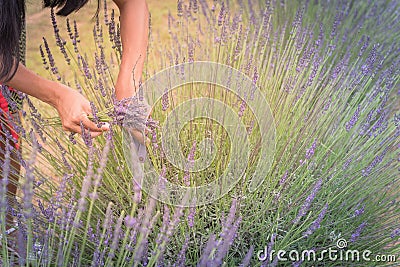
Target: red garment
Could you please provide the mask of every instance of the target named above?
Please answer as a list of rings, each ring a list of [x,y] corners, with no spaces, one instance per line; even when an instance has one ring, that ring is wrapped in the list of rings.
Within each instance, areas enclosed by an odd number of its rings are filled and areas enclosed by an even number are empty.
[[[13,128],[11,123],[9,123],[9,120],[13,119],[12,118],[9,112],[9,106],[7,100],[2,93],[0,89],[0,108],[4,111],[2,112],[8,127],[14,139],[13,142],[15,146],[16,149],[19,149],[19,141],[18,143],[19,137],[18,135]],[[10,90],[15,90],[13,89],[9,87]],[[0,124],[0,128],[1,130],[1,126]]]

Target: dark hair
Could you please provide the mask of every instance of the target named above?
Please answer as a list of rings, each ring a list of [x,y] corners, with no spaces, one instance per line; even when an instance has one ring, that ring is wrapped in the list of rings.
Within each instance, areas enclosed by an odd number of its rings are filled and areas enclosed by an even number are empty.
[[[56,14],[59,15],[63,16],[67,16],[72,13],[72,12],[77,11],[85,5],[90,0],[44,0],[44,7],[59,8],[59,9]],[[98,7],[99,9],[100,0],[98,0]]]
[[[19,43],[25,23],[25,0],[0,0],[0,82],[6,82],[11,80],[17,69],[19,61],[23,59],[20,56],[20,47]],[[58,8],[57,15],[66,16],[83,7],[89,0],[43,0],[44,7]],[[100,0],[98,0],[98,6],[96,14],[97,15],[99,8]]]
[[[21,33],[24,26],[25,14],[25,5],[24,0],[0,0],[0,82],[7,82],[12,78],[16,71],[18,67],[20,47],[19,42]]]

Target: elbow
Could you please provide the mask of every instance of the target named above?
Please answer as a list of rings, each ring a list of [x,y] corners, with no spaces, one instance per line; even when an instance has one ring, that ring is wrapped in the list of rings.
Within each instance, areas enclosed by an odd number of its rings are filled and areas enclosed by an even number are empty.
[[[143,11],[144,13],[148,14],[149,12],[146,0],[113,0],[120,10],[122,13],[122,10],[130,8],[134,8],[135,10],[139,9]]]
[[[0,85],[5,84],[6,84],[12,80],[16,73],[19,67],[18,60],[10,55],[3,57],[6,60],[0,60]]]

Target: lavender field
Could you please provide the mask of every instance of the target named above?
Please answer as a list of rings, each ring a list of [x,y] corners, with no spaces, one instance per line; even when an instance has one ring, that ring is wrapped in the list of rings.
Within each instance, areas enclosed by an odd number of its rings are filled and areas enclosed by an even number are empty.
[[[5,145],[0,188],[0,219],[4,233],[6,213],[11,213],[19,227],[16,235],[0,239],[0,266],[398,266],[400,261],[400,156],[399,69],[400,1],[238,0],[233,1],[177,0],[168,12],[157,10],[157,3],[150,1],[151,23],[148,52],[140,95],[152,106],[147,135],[150,141],[146,146],[147,155],[144,161],[138,160],[144,148],[135,143],[127,129],[119,126],[118,106],[113,93],[121,52],[118,16],[108,0],[102,3],[98,17],[82,26],[71,18],[67,20],[57,18],[47,9],[46,18],[54,31],[51,36],[41,36],[31,61],[37,72],[77,89],[91,101],[94,122],[109,122],[112,129],[96,139],[64,132],[54,111],[25,96],[22,118],[11,124],[22,139],[22,151],[17,151],[10,145]],[[20,176],[15,201],[8,201],[5,192],[13,174]],[[16,153],[22,167],[19,174],[12,168],[11,153]],[[6,130],[7,144],[14,141],[12,134]],[[17,244],[15,250],[6,249],[9,243]]]

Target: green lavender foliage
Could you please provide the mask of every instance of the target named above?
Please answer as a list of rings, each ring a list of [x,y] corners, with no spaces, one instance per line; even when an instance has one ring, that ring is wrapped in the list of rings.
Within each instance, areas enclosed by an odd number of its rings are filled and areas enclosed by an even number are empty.
[[[273,164],[262,185],[253,194],[247,191],[248,180],[258,160],[260,133],[251,111],[244,106],[243,120],[250,129],[251,154],[245,176],[231,192],[214,203],[190,209],[170,206],[158,202],[136,186],[124,156],[121,128],[113,126],[113,132],[86,143],[77,137],[74,146],[59,127],[37,115],[31,107],[26,117],[37,135],[25,133],[25,155],[36,155],[38,159],[23,166],[22,181],[32,180],[29,173],[34,175],[34,201],[40,200],[43,207],[21,206],[19,219],[27,232],[26,261],[39,266],[161,266],[190,266],[208,264],[212,266],[238,266],[250,251],[250,266],[277,266],[277,258],[263,262],[257,259],[257,252],[267,246],[272,250],[313,249],[317,252],[334,246],[340,238],[345,238],[349,249],[370,250],[375,254],[399,255],[399,207],[398,203],[399,173],[399,33],[399,3],[395,1],[212,1],[178,1],[178,6],[168,18],[170,42],[161,42],[156,32],[151,32],[145,79],[164,68],[193,60],[213,61],[229,65],[243,72],[253,80],[264,94],[272,110],[276,127],[276,150]],[[120,53],[118,29],[109,10],[100,13],[100,21],[93,27],[97,47],[86,50],[83,43],[74,46],[75,32],[65,46],[76,78],[72,81],[62,81],[83,91],[103,116],[112,106],[112,85],[115,74],[110,66],[118,61]],[[180,134],[184,156],[199,158],[201,154],[191,149],[211,132],[218,145],[218,157],[207,169],[190,176],[190,184],[204,184],[218,177],[230,160],[230,141],[222,127],[209,119],[198,119],[188,123]],[[190,84],[175,89],[154,106],[152,117],[162,122],[171,110],[186,99],[202,96],[222,100],[239,113],[242,108],[240,98],[214,86]],[[185,171],[177,169],[162,155],[160,129],[155,129],[150,135],[152,142],[148,146],[149,158],[166,179],[185,185]],[[338,265],[376,266],[374,262],[342,262]],[[311,263],[293,260],[279,264],[307,266]],[[52,77],[62,79],[52,66],[48,66]],[[320,263],[326,266],[337,266],[338,262],[326,260]],[[31,189],[21,183],[23,197]],[[111,48],[116,53],[110,58],[101,54],[106,55]],[[9,256],[3,249],[2,261]],[[68,33],[58,33],[63,38],[68,38]],[[38,254],[37,242],[43,246]],[[104,12],[109,16],[104,24]],[[28,216],[31,210],[36,216]]]

